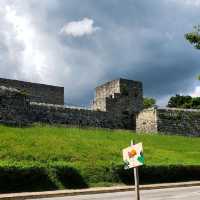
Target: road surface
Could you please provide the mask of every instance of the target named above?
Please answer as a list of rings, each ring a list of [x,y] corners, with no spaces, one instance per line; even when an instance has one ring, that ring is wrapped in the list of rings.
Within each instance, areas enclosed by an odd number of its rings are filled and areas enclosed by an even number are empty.
[[[174,188],[163,189],[147,190],[141,191],[141,200],[200,200],[200,186],[194,186],[194,187]],[[133,200],[135,199],[133,190],[132,192],[127,192],[107,193],[97,194],[85,195],[62,197],[44,198],[41,200]]]

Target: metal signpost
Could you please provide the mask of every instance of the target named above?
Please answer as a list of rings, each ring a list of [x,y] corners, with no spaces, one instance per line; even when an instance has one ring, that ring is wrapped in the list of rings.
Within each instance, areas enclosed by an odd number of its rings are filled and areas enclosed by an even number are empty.
[[[134,144],[131,140],[131,146],[127,147],[128,148],[123,149],[123,160],[125,164],[125,169],[129,169],[132,168],[134,169],[134,173],[135,187],[136,200],[140,200],[139,185],[139,175],[138,170],[140,165],[141,167],[144,163],[143,149],[142,144],[143,143]]]
[[[139,178],[138,169],[136,166],[134,169],[134,174],[135,186],[135,190],[136,200],[140,200],[139,185]]]

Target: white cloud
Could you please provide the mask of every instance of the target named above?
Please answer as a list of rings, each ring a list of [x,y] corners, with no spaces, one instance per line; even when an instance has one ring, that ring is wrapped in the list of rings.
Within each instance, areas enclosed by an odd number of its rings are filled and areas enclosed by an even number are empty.
[[[94,22],[93,20],[88,18],[84,18],[83,20],[77,21],[73,21],[68,23],[63,26],[60,32],[65,35],[67,36],[80,37],[85,35],[89,35],[94,33],[95,32],[101,28],[93,26]]]
[[[199,97],[200,95],[200,86],[196,86],[195,89],[191,94],[192,97]]]
[[[0,1],[0,77],[11,78],[27,81],[46,83],[47,84],[60,85],[65,87],[65,100],[67,103],[74,104],[82,98],[83,98],[88,91],[88,88],[95,85],[96,81],[100,80],[104,71],[102,68],[102,60],[94,52],[87,49],[83,51],[80,49],[60,42],[60,37],[54,32],[47,32],[45,28],[41,24],[45,22],[46,12],[48,11],[43,12],[42,16],[37,17],[31,5],[31,1],[21,0],[10,3],[10,1],[4,0]],[[93,26],[93,20],[89,27],[90,30],[86,31],[87,34],[95,32],[98,28]],[[36,4],[39,5],[38,9],[45,10],[47,5]],[[88,71],[93,74],[92,78],[88,79]]]
[[[17,0],[15,4],[7,3],[2,4],[3,9],[0,10],[1,18],[1,27],[3,23],[5,26],[1,29],[0,34],[5,40],[1,39],[0,42],[4,45],[7,50],[7,53],[4,59],[7,63],[0,62],[0,69],[1,75],[8,74],[8,71],[11,75],[7,78],[13,78],[37,82],[41,82],[55,84],[60,84],[60,76],[58,79],[59,73],[66,77],[70,74],[69,65],[64,60],[62,51],[64,51],[55,38],[51,36],[51,35],[40,30],[38,26],[34,23],[33,18],[26,10],[28,6],[25,2],[21,8],[19,5]],[[57,69],[57,63],[62,69],[62,73]],[[4,65],[10,70],[3,70]],[[55,51],[60,53],[55,56]],[[58,74],[54,71],[57,70]],[[23,12],[20,11],[23,9]],[[17,72],[16,67],[18,70]],[[1,56],[0,59],[1,62]]]

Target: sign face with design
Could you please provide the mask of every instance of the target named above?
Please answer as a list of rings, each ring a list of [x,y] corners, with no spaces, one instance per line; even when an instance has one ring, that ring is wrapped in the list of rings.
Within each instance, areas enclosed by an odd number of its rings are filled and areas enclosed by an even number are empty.
[[[137,167],[143,165],[144,165],[144,161],[143,150],[142,143],[137,143],[139,144],[131,145],[131,146],[124,149],[123,150],[123,160],[125,164],[125,169],[127,169]]]

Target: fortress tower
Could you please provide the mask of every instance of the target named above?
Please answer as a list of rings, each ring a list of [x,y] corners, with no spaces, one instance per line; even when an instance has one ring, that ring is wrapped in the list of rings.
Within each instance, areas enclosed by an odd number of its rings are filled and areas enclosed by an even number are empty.
[[[142,83],[137,81],[130,80],[119,78],[121,79],[114,80],[106,83],[96,88],[96,95],[92,105],[93,110],[105,111],[109,112],[113,112],[117,114],[127,114],[132,115],[141,111],[143,107],[143,92]]]

